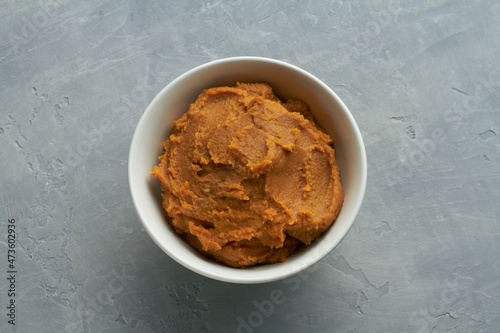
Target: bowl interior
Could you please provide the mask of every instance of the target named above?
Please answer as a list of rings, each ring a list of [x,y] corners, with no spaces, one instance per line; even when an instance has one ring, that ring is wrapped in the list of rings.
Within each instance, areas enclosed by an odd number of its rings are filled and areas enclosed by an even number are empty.
[[[349,230],[360,208],[366,185],[366,157],[363,142],[358,128],[351,114],[338,96],[323,83],[310,74],[294,66],[272,59],[249,57],[239,57],[219,60],[200,66],[187,72],[173,81],[158,94],[148,107],[141,118],[134,134],[130,150],[129,163],[129,183],[134,204],[145,229],[157,244],[161,248],[175,260],[192,270],[208,277],[223,281],[241,283],[257,283],[273,281],[290,276],[318,261],[331,251],[341,240]],[[172,127],[172,122],[182,116],[203,90],[212,87],[226,85],[233,85],[237,82],[264,82],[269,84],[280,99],[285,100],[289,98],[300,99],[309,104],[311,111],[318,123],[333,139],[345,197],[343,207],[336,221],[331,228],[310,246],[294,254],[284,263],[251,267],[243,270],[226,267],[202,256],[174,233],[166,221],[162,210],[159,184],[150,174],[162,151],[162,142],[168,138]]]

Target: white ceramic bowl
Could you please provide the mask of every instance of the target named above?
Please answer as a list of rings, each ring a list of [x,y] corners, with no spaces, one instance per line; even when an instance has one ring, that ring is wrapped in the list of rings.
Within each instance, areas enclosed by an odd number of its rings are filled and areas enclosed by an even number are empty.
[[[141,118],[135,131],[130,148],[129,163],[129,185],[135,207],[145,229],[160,248],[176,261],[195,272],[217,280],[236,283],[260,283],[274,281],[288,277],[311,266],[321,259],[337,246],[353,224],[362,202],[366,186],[367,172],[366,154],[361,134],[349,110],[335,93],[316,77],[297,67],[277,60],[257,57],[236,57],[213,61],[190,70],[177,78],[160,91],[147,108]],[[345,197],[342,209],[332,227],[310,246],[304,247],[289,257],[286,262],[240,269],[230,268],[202,256],[173,231],[165,219],[162,210],[159,182],[152,177],[150,173],[162,152],[162,142],[169,137],[173,121],[187,111],[190,105],[204,89],[217,86],[233,85],[237,82],[265,82],[271,85],[276,95],[282,100],[290,98],[303,100],[308,104],[317,122],[333,139]]]

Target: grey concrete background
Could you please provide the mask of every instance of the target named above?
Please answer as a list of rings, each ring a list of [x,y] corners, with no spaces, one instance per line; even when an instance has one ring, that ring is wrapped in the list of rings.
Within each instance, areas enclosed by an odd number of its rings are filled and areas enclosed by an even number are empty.
[[[500,22],[500,6],[498,1],[107,1],[48,0],[39,2],[10,0],[0,5],[0,332],[500,332],[500,166]],[[333,88],[350,108],[365,139],[369,165],[368,185],[365,200],[354,226],[338,248],[309,271],[282,281],[259,285],[234,285],[206,279],[178,265],[160,250],[142,229],[132,204],[127,181],[128,151],[134,128],[144,109],[161,88],[186,70],[212,60],[237,55],[252,55],[276,58],[304,68]],[[16,326],[8,324],[8,219],[16,219]]]

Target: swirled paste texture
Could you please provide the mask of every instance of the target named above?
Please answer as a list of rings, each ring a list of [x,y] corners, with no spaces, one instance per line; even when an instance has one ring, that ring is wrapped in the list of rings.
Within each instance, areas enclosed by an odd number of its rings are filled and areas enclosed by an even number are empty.
[[[292,100],[283,103],[274,95],[270,85],[260,83],[244,84],[239,83],[234,87],[216,87],[204,91],[181,118],[174,122],[170,138],[163,143],[164,153],[159,157],[160,162],[151,173],[161,184],[164,211],[170,224],[195,249],[229,266],[242,268],[258,264],[282,262],[301,244],[309,244],[330,227],[337,217],[343,202],[343,193],[331,138],[317,127],[305,102]]]

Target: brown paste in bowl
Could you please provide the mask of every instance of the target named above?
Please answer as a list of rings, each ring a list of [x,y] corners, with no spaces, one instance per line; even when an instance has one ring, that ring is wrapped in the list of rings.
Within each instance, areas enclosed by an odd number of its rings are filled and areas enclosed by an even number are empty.
[[[174,122],[170,138],[163,143],[164,152],[151,174],[161,182],[163,205],[168,221],[177,233],[181,234],[190,245],[204,254],[230,266],[242,268],[258,264],[282,262],[302,243],[308,245],[332,225],[340,211],[343,201],[343,193],[331,138],[317,127],[305,102],[292,100],[283,103],[274,95],[270,85],[258,83],[244,84],[239,83],[234,87],[216,87],[204,91],[181,118]]]

